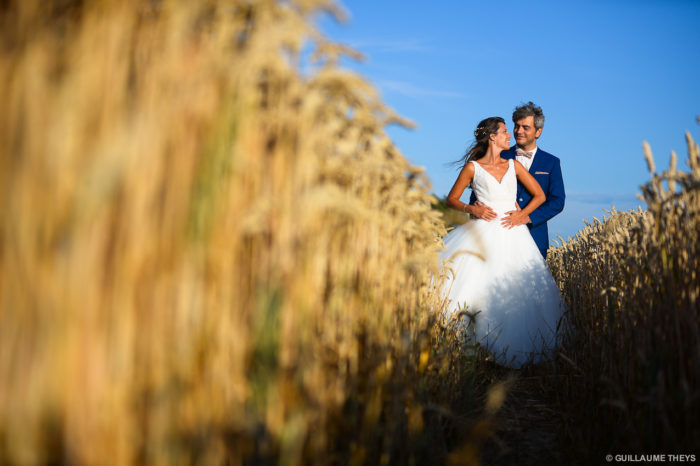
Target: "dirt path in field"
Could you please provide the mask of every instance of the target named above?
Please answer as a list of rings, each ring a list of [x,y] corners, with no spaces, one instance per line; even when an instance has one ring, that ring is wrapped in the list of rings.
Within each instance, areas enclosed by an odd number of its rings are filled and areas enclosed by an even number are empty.
[[[516,377],[509,390],[504,404],[495,417],[494,434],[482,448],[482,461],[484,465],[504,466],[509,465],[527,466],[532,465],[554,465],[567,463],[561,454],[558,434],[562,427],[562,415],[555,409],[551,392],[545,383],[546,374],[539,373],[535,368],[516,372]]]

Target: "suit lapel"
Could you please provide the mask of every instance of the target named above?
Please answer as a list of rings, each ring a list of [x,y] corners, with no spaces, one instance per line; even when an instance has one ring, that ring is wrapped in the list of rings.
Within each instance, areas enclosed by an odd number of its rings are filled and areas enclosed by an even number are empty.
[[[541,152],[543,152],[538,148],[536,152],[535,153],[534,158],[531,165],[529,169],[529,173],[534,175],[535,174],[537,170],[541,168],[540,166],[544,160],[543,161],[544,158]]]
[[[501,152],[500,156],[506,159],[515,159],[516,155],[515,150],[515,145],[508,150],[505,150]]]

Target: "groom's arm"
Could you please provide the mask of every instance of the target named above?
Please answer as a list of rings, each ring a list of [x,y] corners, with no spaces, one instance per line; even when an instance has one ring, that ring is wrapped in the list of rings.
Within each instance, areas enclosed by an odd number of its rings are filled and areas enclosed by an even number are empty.
[[[563,210],[565,202],[565,193],[560,164],[560,161],[557,159],[550,174],[550,181],[545,202],[529,215],[530,220],[533,227],[538,226],[546,222]]]

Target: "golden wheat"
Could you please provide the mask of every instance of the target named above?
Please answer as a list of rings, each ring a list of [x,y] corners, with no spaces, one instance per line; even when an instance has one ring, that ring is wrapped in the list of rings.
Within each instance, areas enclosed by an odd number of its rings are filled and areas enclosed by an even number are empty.
[[[613,207],[604,221],[596,219],[569,241],[549,251],[548,261],[569,305],[562,348],[560,384],[557,388],[571,421],[566,435],[591,462],[600,462],[605,454],[613,452],[692,452],[700,443],[700,353],[700,277],[700,160],[697,143],[686,132],[689,171],[678,171],[675,152],[668,170],[657,174],[650,147],[645,142],[644,149],[652,180],[643,186],[641,198],[649,205],[645,211],[619,213]]]
[[[428,463],[441,461],[469,428],[454,428],[448,436],[440,426],[455,416],[468,415],[472,360],[461,351],[462,341],[435,317],[441,306],[431,285],[444,229],[422,170],[409,165],[384,133],[384,125],[404,122],[382,104],[371,85],[337,66],[338,56],[349,50],[327,41],[312,27],[312,16],[322,9],[342,15],[333,3],[324,0],[266,1],[65,1],[15,0],[0,5],[0,354],[0,462],[27,464],[58,462],[82,464],[267,462],[294,463]],[[300,72],[304,47],[314,48],[318,66],[306,79]],[[475,443],[467,443],[456,457],[461,462],[476,462]],[[465,408],[462,413],[449,411],[454,401]]]

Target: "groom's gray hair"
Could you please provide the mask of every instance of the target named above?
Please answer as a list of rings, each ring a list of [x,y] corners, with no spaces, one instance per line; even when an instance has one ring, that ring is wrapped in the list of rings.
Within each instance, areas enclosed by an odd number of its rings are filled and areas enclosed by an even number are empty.
[[[541,107],[537,106],[530,100],[527,104],[521,105],[515,108],[512,117],[514,123],[528,116],[534,116],[534,125],[536,129],[541,129],[544,125],[545,118],[543,113]]]

